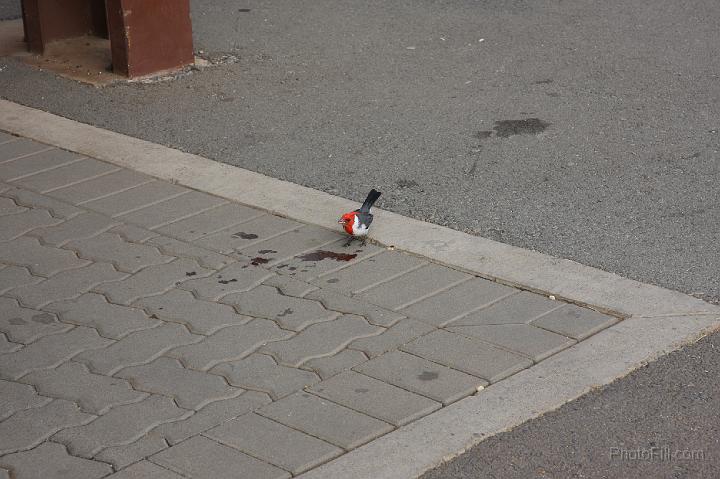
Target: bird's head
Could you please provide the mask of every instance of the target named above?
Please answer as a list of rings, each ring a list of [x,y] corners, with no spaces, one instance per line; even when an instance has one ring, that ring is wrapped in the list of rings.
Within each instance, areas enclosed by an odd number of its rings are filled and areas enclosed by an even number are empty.
[[[355,212],[350,212],[343,215],[338,222],[338,223],[343,225],[352,224],[354,223]]]

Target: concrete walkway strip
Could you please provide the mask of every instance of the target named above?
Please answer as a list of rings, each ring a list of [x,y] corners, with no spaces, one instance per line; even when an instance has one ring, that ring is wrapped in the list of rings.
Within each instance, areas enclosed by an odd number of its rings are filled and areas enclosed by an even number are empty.
[[[613,326],[535,365],[420,420],[411,423],[300,476],[306,479],[337,478],[412,478],[484,439],[558,407],[595,387],[606,384],[651,360],[720,327],[720,308],[685,294],[638,282],[570,261],[507,245],[377,209],[372,238],[378,242],[498,282],[562,299],[625,318]],[[0,129],[48,144],[299,221],[336,230],[339,213],[357,207],[355,202],[166,147],[80,123],[0,99]],[[292,350],[276,353],[290,357]]]

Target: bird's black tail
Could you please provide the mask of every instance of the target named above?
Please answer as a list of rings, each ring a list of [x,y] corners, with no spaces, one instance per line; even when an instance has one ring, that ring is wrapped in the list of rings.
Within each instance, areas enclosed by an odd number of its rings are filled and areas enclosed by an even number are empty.
[[[366,199],[362,205],[359,211],[366,213],[368,212],[377,200],[381,195],[381,192],[374,189],[372,189],[369,193]]]

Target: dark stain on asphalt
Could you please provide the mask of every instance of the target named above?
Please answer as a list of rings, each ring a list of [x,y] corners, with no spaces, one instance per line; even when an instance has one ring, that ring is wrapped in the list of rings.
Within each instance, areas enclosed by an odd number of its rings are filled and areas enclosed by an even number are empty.
[[[343,261],[347,262],[357,257],[357,254],[340,253],[329,251],[321,250],[312,252],[297,257],[303,261],[321,261],[325,259],[331,259],[337,261]]]
[[[476,132],[474,136],[478,139],[483,140],[485,140],[491,137],[493,133],[493,131],[487,130],[482,130],[484,131],[480,131]]]
[[[252,10],[248,8],[242,8],[238,10],[238,12],[245,13],[249,12]]]
[[[235,278],[228,280],[219,280],[218,283],[220,284],[224,284],[224,285],[228,284],[232,282],[237,282],[237,279]]]
[[[440,375],[436,372],[428,371],[424,371],[423,373],[417,376],[418,379],[422,381],[431,381],[437,379]]]
[[[272,254],[277,253],[277,251],[269,249],[261,249],[263,250],[259,250],[258,253],[263,255],[266,254]]]
[[[417,182],[413,180],[403,179],[401,179],[396,182],[397,186],[402,189],[411,188],[419,186]]]
[[[251,260],[251,264],[254,266],[257,266],[261,264],[265,264],[269,262],[272,258],[268,259],[260,257],[256,257]]]
[[[14,325],[22,325],[27,324],[25,320],[21,318],[12,318],[8,320],[9,324]]]
[[[536,118],[526,118],[528,119],[512,120],[506,120],[496,121],[494,129],[498,137],[505,138],[516,135],[536,135],[544,131],[551,124]]]
[[[54,322],[54,318],[51,314],[45,313],[35,315],[31,317],[32,321],[42,324],[50,324]]]
[[[339,282],[339,279],[337,278],[332,278],[325,281],[328,283],[335,283]]]
[[[477,168],[478,164],[478,161],[479,160],[475,159],[472,166],[471,167],[467,174],[467,176],[473,176]]]
[[[287,308],[281,313],[276,316],[278,317],[282,317],[293,314],[294,311],[290,308]]]
[[[231,235],[234,237],[238,237],[242,239],[246,239],[248,240],[253,239],[257,239],[258,235],[252,233],[238,232]]]
[[[188,277],[195,276],[197,273],[194,271],[189,271],[191,272],[187,272],[184,274]]]

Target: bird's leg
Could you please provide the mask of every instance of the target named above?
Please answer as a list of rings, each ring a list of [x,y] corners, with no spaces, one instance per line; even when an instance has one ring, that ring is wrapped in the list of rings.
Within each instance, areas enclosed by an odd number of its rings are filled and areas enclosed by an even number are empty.
[[[350,246],[352,242],[355,238],[353,236],[349,236],[348,241],[342,246],[346,248]]]
[[[361,247],[365,247],[367,242],[367,237],[363,237],[361,244]]]

